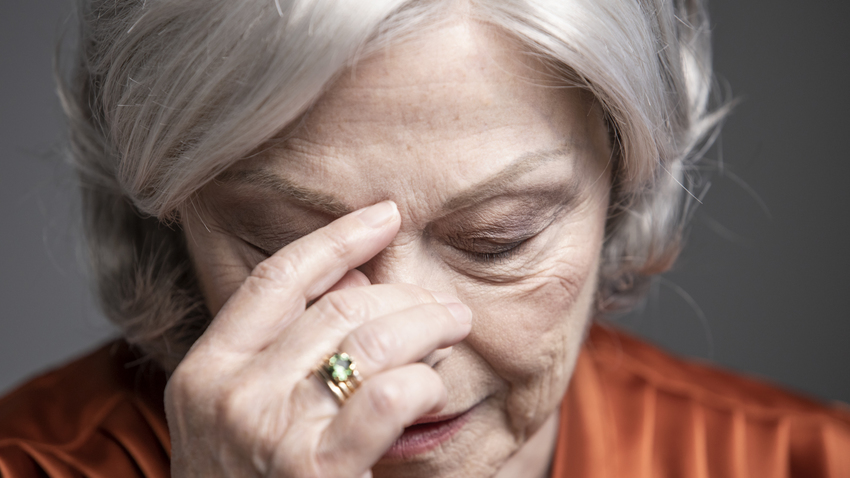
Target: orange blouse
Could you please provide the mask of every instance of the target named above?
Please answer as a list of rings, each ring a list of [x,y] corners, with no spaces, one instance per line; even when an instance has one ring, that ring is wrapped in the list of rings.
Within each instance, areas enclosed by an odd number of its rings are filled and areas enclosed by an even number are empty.
[[[850,410],[837,406],[830,407],[762,383],[673,357],[621,332],[594,325],[580,355],[569,390],[562,403],[560,429],[552,469],[552,478],[735,477],[773,478],[798,477],[850,477]],[[114,342],[57,370],[39,376],[0,399],[0,477],[169,477],[170,442],[162,401],[165,376],[140,363],[123,342]]]

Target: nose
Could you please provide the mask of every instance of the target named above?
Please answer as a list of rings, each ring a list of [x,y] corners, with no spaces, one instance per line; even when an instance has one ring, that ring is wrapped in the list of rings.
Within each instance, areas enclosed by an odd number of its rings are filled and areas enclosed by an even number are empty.
[[[373,284],[395,284],[402,283],[415,285],[433,291],[455,292],[446,278],[438,261],[419,240],[402,243],[393,243],[358,269],[366,275]]]
[[[372,284],[386,284],[403,283],[416,285],[431,291],[441,291],[457,295],[456,289],[452,285],[445,267],[423,245],[414,242],[407,244],[392,244],[368,262],[357,268],[367,276]],[[421,359],[421,362],[433,367],[450,356],[452,352],[452,347],[435,350]]]

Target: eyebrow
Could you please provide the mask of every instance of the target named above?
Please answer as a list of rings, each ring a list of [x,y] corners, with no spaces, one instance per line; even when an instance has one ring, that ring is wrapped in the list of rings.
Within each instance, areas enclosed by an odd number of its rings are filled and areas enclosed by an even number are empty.
[[[543,164],[556,160],[566,159],[571,148],[563,147],[558,149],[529,152],[519,156],[492,177],[471,187],[447,200],[442,207],[442,213],[448,213],[483,201],[502,194],[505,188],[519,178]],[[571,177],[571,183],[569,189],[573,189],[573,183],[577,182],[575,177]]]
[[[333,196],[317,191],[299,186],[288,179],[275,174],[266,169],[256,169],[232,171],[226,171],[217,177],[217,180],[225,182],[237,182],[260,187],[286,195],[295,202],[306,207],[319,210],[335,216],[343,216],[355,210]]]
[[[449,199],[441,206],[441,216],[502,194],[505,188],[525,174],[548,162],[565,159],[572,148],[566,146],[558,149],[529,152],[519,156],[492,177],[472,186]],[[247,170],[226,171],[216,178],[223,182],[236,182],[260,187],[286,195],[293,201],[305,207],[318,210],[334,216],[344,216],[355,209],[331,195],[297,185],[287,178],[278,175],[265,168],[245,169]],[[574,189],[577,184],[577,178],[572,177],[568,189]]]

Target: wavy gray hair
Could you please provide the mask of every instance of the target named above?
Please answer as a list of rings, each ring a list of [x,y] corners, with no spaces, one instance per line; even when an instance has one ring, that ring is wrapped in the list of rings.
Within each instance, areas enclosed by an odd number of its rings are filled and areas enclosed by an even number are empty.
[[[199,188],[268,141],[304,112],[342,70],[387,45],[438,23],[460,0],[371,0],[367,2],[325,0],[82,0],[79,7],[80,43],[70,75],[59,87],[70,128],[70,154],[81,184],[84,220],[93,272],[105,314],[122,329],[128,341],[140,347],[167,370],[172,370],[209,322],[189,260],[184,237],[173,220],[190,205]],[[709,25],[704,4],[699,0],[467,0],[464,11],[475,20],[494,25],[520,42],[521,48],[546,60],[561,81],[590,91],[603,106],[617,150],[612,198],[600,274],[599,310],[626,306],[640,296],[650,276],[668,269],[680,250],[687,197],[685,187],[687,172],[699,158],[700,148],[725,114],[725,108],[709,111],[709,95],[712,78]]]

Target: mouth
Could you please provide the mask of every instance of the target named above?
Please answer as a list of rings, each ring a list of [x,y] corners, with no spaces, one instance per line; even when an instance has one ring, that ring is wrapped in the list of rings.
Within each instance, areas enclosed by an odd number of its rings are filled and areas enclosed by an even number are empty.
[[[432,450],[448,440],[458,432],[470,418],[473,407],[464,412],[455,414],[421,418],[405,429],[403,434],[398,438],[384,455],[385,459],[406,459]]]

